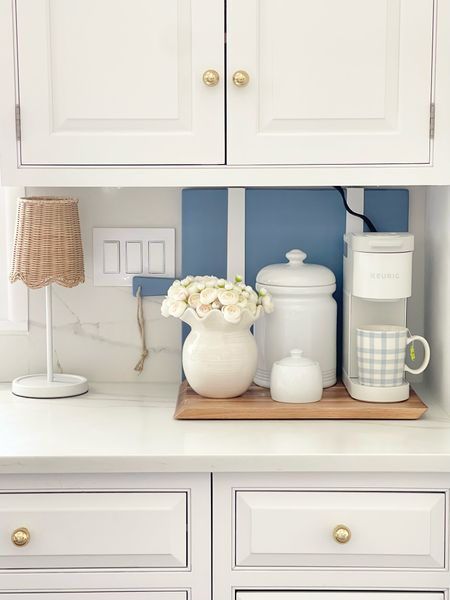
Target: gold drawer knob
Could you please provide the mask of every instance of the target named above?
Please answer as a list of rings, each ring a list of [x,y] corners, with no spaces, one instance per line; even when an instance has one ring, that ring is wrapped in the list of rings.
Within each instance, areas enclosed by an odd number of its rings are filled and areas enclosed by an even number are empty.
[[[350,541],[351,537],[351,533],[350,529],[346,526],[340,524],[335,527],[333,532],[333,536],[337,543],[344,544]]]
[[[220,76],[218,72],[214,70],[210,69],[212,70],[208,70],[203,73],[203,81],[206,86],[211,87],[218,85],[218,84],[220,80]]]
[[[233,75],[232,78],[234,85],[238,87],[242,87],[247,86],[250,80],[250,76],[247,72],[243,70],[238,70],[240,71],[236,71]]]
[[[20,527],[22,528],[15,529],[11,535],[11,539],[14,544],[19,547],[27,545],[30,541],[31,538],[29,530],[24,527]]]

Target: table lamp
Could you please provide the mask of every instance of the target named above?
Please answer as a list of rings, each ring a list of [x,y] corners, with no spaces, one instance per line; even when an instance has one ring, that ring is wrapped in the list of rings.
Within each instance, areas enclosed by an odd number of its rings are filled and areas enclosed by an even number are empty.
[[[66,287],[74,287],[85,280],[78,208],[78,200],[70,198],[48,197],[29,197],[18,199],[17,221],[10,281],[22,280],[30,289],[46,288],[46,332],[47,354],[47,373],[17,377],[12,384],[12,392],[19,396],[34,398],[60,398],[80,395],[88,391],[87,379],[81,376],[68,374],[54,374],[53,369],[52,287],[53,282]]]

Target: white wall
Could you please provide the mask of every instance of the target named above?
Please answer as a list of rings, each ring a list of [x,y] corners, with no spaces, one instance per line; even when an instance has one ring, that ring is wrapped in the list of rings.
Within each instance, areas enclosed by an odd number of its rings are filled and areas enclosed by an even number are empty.
[[[64,371],[85,375],[88,379],[100,381],[178,381],[180,376],[180,323],[175,319],[165,319],[160,316],[160,299],[145,299],[144,306],[147,323],[147,337],[150,353],[143,373],[139,376],[133,369],[140,356],[140,343],[136,321],[136,301],[128,287],[94,287],[92,263],[92,228],[125,226],[134,227],[176,227],[177,269],[180,265],[181,221],[181,194],[179,189],[98,188],[55,188],[47,189],[27,188],[27,195],[65,195],[78,197],[85,258],[86,284],[70,289],[54,285],[55,361]],[[45,337],[44,290],[30,290],[30,334],[20,336],[0,335],[0,381],[7,381],[19,375],[42,371],[45,367]]]
[[[432,355],[429,369],[425,373],[425,381],[431,398],[441,403],[447,412],[450,412],[450,271],[450,187],[429,187],[427,193],[426,214],[425,313],[425,334],[430,343]]]

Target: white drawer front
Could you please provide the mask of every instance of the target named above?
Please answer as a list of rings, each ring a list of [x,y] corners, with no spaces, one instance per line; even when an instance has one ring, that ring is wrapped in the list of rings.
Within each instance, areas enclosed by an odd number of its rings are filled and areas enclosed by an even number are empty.
[[[106,568],[110,567],[187,568],[187,493],[179,492],[81,493],[46,493],[0,494],[0,568],[50,568],[67,567]],[[14,529],[26,527],[30,533],[30,542],[20,548],[12,543],[11,536]]]
[[[122,592],[97,592],[69,593],[54,592],[44,593],[30,593],[20,594],[0,593],[0,600],[187,600],[187,593],[184,591],[137,591],[135,592],[126,591]]]
[[[247,592],[238,592],[235,600],[348,600],[349,596],[353,600],[443,600],[444,596],[441,592],[428,593],[406,592],[363,592],[359,593],[353,592],[290,592],[292,591],[270,592],[251,591]]]
[[[236,567],[315,567],[410,568],[444,568],[445,522],[445,493],[385,492],[319,492],[297,491],[236,491]],[[350,530],[351,538],[345,543],[338,543],[333,535],[336,525],[344,525]]]

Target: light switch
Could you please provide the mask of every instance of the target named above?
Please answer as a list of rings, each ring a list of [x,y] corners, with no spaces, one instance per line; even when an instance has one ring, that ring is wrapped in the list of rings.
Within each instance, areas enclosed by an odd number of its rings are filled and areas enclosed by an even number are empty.
[[[148,249],[148,273],[158,275],[165,273],[165,243],[162,241],[156,241],[154,242],[150,241]]]
[[[127,274],[141,274],[143,270],[142,253],[142,242],[134,241],[126,241],[126,268],[125,270]]]
[[[122,228],[93,228],[93,258],[94,286],[131,286],[134,275],[175,278],[175,230],[171,228]]]
[[[120,245],[119,241],[104,241],[103,246],[103,274],[116,274],[120,273]]]

